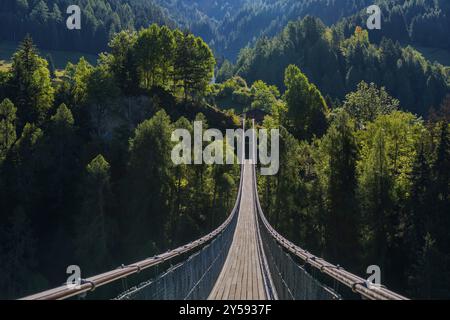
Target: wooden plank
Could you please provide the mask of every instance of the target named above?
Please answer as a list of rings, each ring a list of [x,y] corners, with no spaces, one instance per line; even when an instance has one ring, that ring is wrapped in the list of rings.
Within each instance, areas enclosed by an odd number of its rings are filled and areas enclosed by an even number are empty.
[[[251,164],[247,163],[244,166],[242,199],[239,210],[239,214],[235,232],[228,256],[226,260],[223,268],[211,293],[208,299],[217,300],[255,300],[266,299],[264,288],[263,277],[258,249],[256,219],[256,212],[253,199],[253,177]]]

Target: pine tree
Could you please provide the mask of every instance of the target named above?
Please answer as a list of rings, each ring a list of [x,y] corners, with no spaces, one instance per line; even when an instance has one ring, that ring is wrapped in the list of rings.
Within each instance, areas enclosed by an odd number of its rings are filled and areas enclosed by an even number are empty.
[[[450,236],[447,229],[450,228],[450,216],[447,209],[450,207],[450,175],[449,171],[450,165],[450,133],[449,124],[445,122],[441,122],[436,126],[439,130],[439,136],[435,154],[435,159],[432,166],[433,178],[434,176],[433,193],[435,196],[434,201],[433,220],[435,223],[433,229],[438,248],[450,255],[450,250],[446,244],[450,242]]]
[[[46,57],[50,74],[51,79],[56,77],[55,73],[56,69],[53,58],[51,54],[47,54]]]
[[[187,206],[185,207],[182,205],[187,203],[194,192],[195,186],[191,185],[190,180],[192,174],[192,170],[190,166],[186,164],[180,164],[174,167],[174,191],[173,198],[170,202],[172,205],[171,214],[171,218],[169,222],[169,239],[171,239],[177,243],[181,240],[186,239],[191,234],[196,232],[195,224],[190,214],[192,213]],[[189,131],[192,139],[193,131],[193,125],[185,118],[181,116],[174,124],[174,128],[179,129],[184,129]],[[192,154],[187,155],[183,154],[186,159],[192,159]],[[182,224],[185,229],[180,229]]]
[[[162,110],[156,113],[152,118],[145,121],[137,127],[129,145],[130,158],[129,165],[129,203],[127,207],[130,217],[130,245],[135,245],[137,252],[147,255],[155,250],[156,246],[163,249],[165,237],[165,230],[170,214],[169,200],[171,196],[172,164],[170,152],[173,144],[171,140],[172,124],[168,115]]]
[[[137,93],[139,85],[139,78],[137,60],[135,50],[137,39],[137,33],[129,31],[122,31],[113,37],[109,44],[112,51],[108,61],[109,67],[115,78],[117,84],[125,95],[131,95]]]
[[[414,255],[419,250],[421,250],[424,243],[426,233],[431,230],[433,201],[432,188],[432,179],[430,165],[427,160],[424,148],[424,143],[422,142],[411,173],[411,193],[409,199],[408,217],[406,217],[407,237],[408,237],[407,241]]]
[[[368,84],[363,81],[358,84],[357,91],[347,94],[344,104],[344,109],[357,121],[357,125],[362,128],[368,122],[372,122],[380,115],[389,114],[398,109],[399,101],[389,96],[384,87],[378,89],[374,83]]]
[[[82,192],[82,202],[80,215],[76,218],[76,257],[79,264],[83,271],[88,274],[92,274],[103,271],[105,267],[110,263],[112,253],[111,250],[112,239],[110,210],[112,198],[110,180],[110,165],[101,154],[97,156],[87,165],[84,180],[80,191]]]
[[[86,101],[89,107],[89,114],[93,136],[98,139],[104,138],[108,133],[107,120],[117,103],[117,99],[120,93],[119,89],[111,73],[110,73],[106,65],[99,65],[90,73],[87,80],[86,93]]]
[[[355,124],[344,110],[336,115],[336,117],[322,140],[323,156],[325,160],[326,169],[324,173],[326,177],[326,199],[327,215],[325,227],[326,237],[326,246],[330,259],[336,261],[340,260],[346,262],[352,268],[358,265],[359,259],[357,252],[360,252],[358,231],[360,227],[360,219],[357,205],[356,192],[357,184],[356,173],[357,145],[355,135]]]

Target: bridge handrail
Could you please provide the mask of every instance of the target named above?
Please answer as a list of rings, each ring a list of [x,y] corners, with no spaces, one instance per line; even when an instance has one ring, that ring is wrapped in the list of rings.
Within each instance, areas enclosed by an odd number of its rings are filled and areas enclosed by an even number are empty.
[[[67,284],[19,299],[20,300],[62,300],[87,292],[95,290],[97,288],[138,273],[143,270],[150,268],[163,263],[197,249],[213,240],[229,226],[232,220],[237,213],[241,199],[243,184],[243,160],[240,170],[240,181],[235,203],[231,213],[222,225],[210,233],[201,238],[172,250],[128,265],[124,265],[117,269],[106,272],[86,279],[82,279],[81,284],[77,286],[68,286]],[[242,126],[245,128],[245,119]]]
[[[276,241],[282,247],[291,254],[299,258],[305,263],[325,274],[348,287],[366,299],[375,300],[408,300],[407,298],[389,290],[385,287],[368,284],[367,280],[353,274],[345,270],[341,267],[332,264],[323,259],[312,254],[291,242],[279,234],[269,223],[264,214],[260,204],[257,186],[256,172],[255,165],[253,165],[254,185],[255,183],[254,190],[258,215],[264,226],[269,233]]]

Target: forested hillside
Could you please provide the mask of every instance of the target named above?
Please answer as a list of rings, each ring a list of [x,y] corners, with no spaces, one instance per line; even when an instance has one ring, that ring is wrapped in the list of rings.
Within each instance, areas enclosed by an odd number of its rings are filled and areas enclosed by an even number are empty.
[[[101,55],[98,66],[92,66],[83,58],[76,64],[69,64],[59,79],[52,78],[46,60],[42,58],[30,37],[24,40],[12,58],[11,70],[0,72],[0,209],[0,294],[2,298],[13,298],[61,284],[67,265],[78,264],[86,277],[159,253],[197,238],[222,223],[234,204],[239,174],[239,166],[223,165],[175,166],[171,160],[171,151],[175,143],[170,140],[174,128],[185,128],[192,131],[193,119],[203,121],[204,129],[210,125],[216,128],[232,128],[240,124],[234,115],[220,112],[202,101],[213,73],[215,62],[209,47],[199,38],[168,28],[154,25],[139,32],[120,32],[110,42],[111,54]]]
[[[443,99],[450,91],[450,79],[444,67],[438,64],[432,64],[411,47],[401,47],[398,43],[386,38],[378,45],[371,43],[367,31],[357,26],[352,35],[346,38],[338,28],[327,28],[318,18],[308,17],[302,20],[290,23],[279,35],[270,39],[264,38],[258,41],[254,47],[242,50],[233,72],[245,78],[250,84],[258,79],[274,85],[284,88],[283,70],[290,64],[296,64],[324,94],[334,99],[342,99],[346,93],[355,90],[358,83],[363,80],[369,83],[373,82],[386,88],[388,92],[401,101],[403,106],[412,112],[426,116],[430,107],[439,105]]]

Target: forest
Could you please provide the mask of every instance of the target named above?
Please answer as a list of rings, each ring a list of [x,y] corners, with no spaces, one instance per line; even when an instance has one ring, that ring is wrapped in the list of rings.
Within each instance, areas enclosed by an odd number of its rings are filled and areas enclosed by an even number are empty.
[[[177,127],[193,131],[193,120],[202,121],[204,126],[222,130],[240,127],[241,114],[254,111],[258,115],[257,126],[280,129],[280,170],[276,176],[258,176],[262,208],[276,230],[294,243],[363,277],[369,265],[380,265],[383,285],[411,298],[437,299],[450,297],[450,176],[450,68],[423,56],[415,48],[416,44],[449,50],[448,33],[450,7],[447,0],[379,0],[385,23],[381,31],[365,29],[365,8],[374,1],[304,0],[251,1],[235,0],[223,3],[199,0],[79,0],[5,0],[0,3],[0,40],[20,42],[7,68],[0,68],[0,209],[0,298],[16,298],[61,284],[67,265],[77,263],[88,277],[195,240],[220,225],[233,207],[239,180],[239,165],[173,165],[169,155],[174,146],[170,133]],[[83,58],[57,71],[49,56],[41,56],[39,48],[98,53],[96,65]],[[62,27],[68,2],[83,5],[83,28],[72,32]]]
[[[449,208],[450,129],[449,122],[450,96],[425,120],[407,111],[401,111],[400,101],[390,96],[383,87],[361,82],[355,91],[347,94],[342,105],[330,110],[320,92],[296,66],[290,65],[285,72],[286,90],[280,103],[284,108],[277,108],[264,119],[263,127],[281,127],[280,168],[278,175],[271,177],[259,176],[259,188],[264,209],[277,230],[282,230],[284,236],[307,249],[359,274],[364,274],[367,266],[375,264],[381,267],[384,284],[412,298],[448,298],[450,285],[449,269],[450,251],[448,246],[450,221]]]
[[[230,0],[226,2],[199,0],[29,0],[3,0],[0,4],[0,40],[19,41],[29,32],[37,44],[46,49],[70,50],[96,54],[108,50],[107,42],[111,39],[114,33],[124,29],[138,30],[152,23],[156,23],[191,31],[204,39],[220,60],[227,59],[234,62],[237,58],[241,49],[254,44],[260,37],[273,37],[284,29],[290,22],[309,15],[319,18],[328,26],[336,24],[338,29],[347,37],[351,36],[356,26],[364,25],[367,18],[366,8],[374,3],[380,6],[383,13],[383,30],[370,30],[370,37],[378,45],[384,36],[407,45],[417,45],[428,47],[450,49],[450,41],[448,37],[450,6],[447,0],[301,0]],[[83,32],[71,32],[58,26],[66,20],[66,8],[74,3],[82,7]],[[428,37],[431,32],[434,37]]]
[[[139,30],[153,23],[164,24],[172,27],[177,24],[169,18],[163,9],[151,1],[140,0],[22,0],[2,0],[0,4],[0,40],[21,41],[28,33],[32,36],[34,41],[42,48],[66,51],[73,51],[97,54],[108,49],[108,42],[116,32],[126,29]],[[64,28],[67,17],[66,10],[69,6],[76,4],[83,8],[81,12],[82,29],[74,31]]]
[[[431,63],[411,47],[403,47],[397,42],[384,37],[379,46],[374,44],[369,37],[368,31],[358,27],[354,29],[353,34],[349,37],[345,37],[337,28],[327,28],[318,18],[307,17],[295,22],[291,22],[282,32],[273,38],[262,38],[252,47],[246,48],[241,51],[235,67],[230,64],[224,64],[219,75],[226,78],[231,74],[240,75],[251,83],[258,80],[262,80],[279,88],[284,88],[284,81],[283,71],[290,63],[299,66],[308,77],[325,94],[327,99],[332,101],[336,99],[341,101],[347,92],[354,91],[360,81],[372,82],[385,87],[394,96],[402,101],[403,106],[414,113],[425,116],[431,106],[438,106],[448,91],[450,76],[448,69],[437,63]]]
[[[11,70],[0,73],[0,205],[1,209],[0,256],[1,261],[0,290],[2,298],[14,298],[59,284],[68,264],[77,262],[87,275],[92,275],[166,250],[193,240],[220,225],[233,206],[239,175],[239,167],[235,165],[174,166],[170,158],[172,147],[171,135],[174,128],[184,128],[192,131],[192,120],[202,121],[205,127],[226,128],[240,126],[237,117],[213,108],[200,101],[212,76],[215,62],[210,49],[200,38],[170,28],[153,25],[138,32],[122,31],[110,41],[111,53],[99,57],[99,63],[94,67],[82,58],[77,64],[68,64],[61,78],[52,77],[46,60],[42,58],[30,37],[25,38],[14,55]],[[160,51],[155,52],[147,48],[159,44]]]

